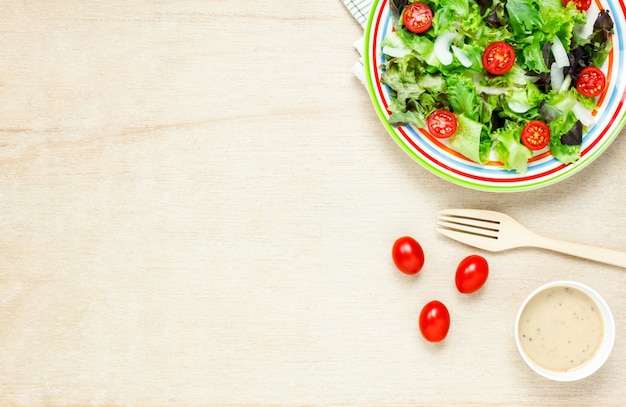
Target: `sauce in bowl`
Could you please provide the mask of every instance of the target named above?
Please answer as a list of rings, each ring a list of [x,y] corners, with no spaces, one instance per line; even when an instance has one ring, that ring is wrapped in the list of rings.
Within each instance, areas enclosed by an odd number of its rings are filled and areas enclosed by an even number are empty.
[[[528,302],[521,315],[519,323],[519,339],[522,347],[526,353],[535,363],[549,370],[563,372],[577,367],[588,361],[596,352],[602,341],[604,328],[600,312],[594,301],[586,294],[576,288],[564,286],[555,286],[544,290],[540,292]]]
[[[594,373],[605,363],[611,353],[615,337],[615,324],[612,313],[608,305],[598,293],[586,285],[572,281],[557,281],[540,286],[528,296],[522,304],[518,312],[515,327],[515,342],[522,358],[531,369],[546,378],[558,381],[570,381],[582,379]]]

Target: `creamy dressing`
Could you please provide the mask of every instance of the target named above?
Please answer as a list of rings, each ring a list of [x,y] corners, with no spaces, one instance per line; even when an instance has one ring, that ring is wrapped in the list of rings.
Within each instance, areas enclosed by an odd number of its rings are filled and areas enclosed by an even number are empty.
[[[519,324],[519,340],[524,351],[534,362],[546,369],[554,371],[568,371],[581,365],[590,359],[599,347],[603,337],[604,328],[601,316],[597,306],[591,298],[580,290],[570,287],[557,286],[546,289],[540,292],[528,302],[521,314]]]

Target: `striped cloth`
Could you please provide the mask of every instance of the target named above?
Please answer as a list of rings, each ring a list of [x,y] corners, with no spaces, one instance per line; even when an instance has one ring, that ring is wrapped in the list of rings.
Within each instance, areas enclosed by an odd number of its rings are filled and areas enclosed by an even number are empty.
[[[359,22],[363,28],[365,28],[371,6],[372,6],[372,0],[342,0],[344,4],[355,18]]]
[[[360,25],[365,28],[372,4],[372,0],[341,0]],[[363,58],[361,57],[353,66],[353,72],[358,79],[365,85],[365,73],[364,69]],[[362,37],[353,43],[355,48],[361,56],[363,53],[363,46],[364,38]]]

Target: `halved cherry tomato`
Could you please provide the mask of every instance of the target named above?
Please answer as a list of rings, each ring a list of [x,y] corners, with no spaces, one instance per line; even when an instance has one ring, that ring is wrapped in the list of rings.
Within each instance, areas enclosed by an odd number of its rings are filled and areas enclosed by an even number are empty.
[[[476,255],[470,255],[462,260],[458,265],[455,277],[456,286],[459,292],[466,294],[472,293],[480,289],[485,283],[488,277],[489,271],[489,267],[487,261],[482,256]]]
[[[585,11],[589,9],[591,5],[591,0],[562,0],[563,7],[564,6],[566,6],[570,1],[574,2],[574,3],[579,11]]]
[[[423,33],[431,27],[433,18],[433,13],[429,6],[420,2],[415,2],[408,5],[405,9],[403,15],[403,22],[405,27],[410,31],[417,34]]]
[[[516,58],[514,50],[512,46],[504,42],[499,41],[490,44],[483,53],[482,58],[482,62],[485,69],[490,73],[494,75],[501,75],[506,73],[511,70],[515,62],[515,58]]]
[[[578,78],[576,81],[576,89],[584,96],[591,97],[595,97],[601,94],[604,90],[606,86],[606,78],[603,72],[596,67],[587,67],[582,69]]]
[[[437,110],[431,113],[427,119],[427,123],[428,129],[433,136],[440,138],[446,138],[452,136],[458,127],[458,123],[455,115],[451,112],[447,110]]]
[[[438,342],[443,340],[447,335],[450,325],[450,316],[448,310],[444,304],[438,301],[431,301],[425,305],[421,311],[419,318],[419,327],[422,334],[425,339],[431,342]]]
[[[424,253],[420,244],[414,239],[408,236],[397,238],[392,248],[392,258],[397,268],[404,273],[410,275],[418,273],[422,268],[424,264]]]
[[[522,131],[521,140],[525,146],[532,150],[539,150],[547,146],[550,140],[550,130],[548,126],[545,122],[538,120],[532,120],[526,124]]]

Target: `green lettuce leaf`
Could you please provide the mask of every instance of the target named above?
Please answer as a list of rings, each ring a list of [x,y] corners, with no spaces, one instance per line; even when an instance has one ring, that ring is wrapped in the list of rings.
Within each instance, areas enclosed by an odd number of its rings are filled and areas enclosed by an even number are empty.
[[[528,166],[528,161],[533,154],[531,150],[520,143],[520,138],[523,128],[522,124],[507,120],[504,126],[496,130],[492,136],[494,140],[494,150],[498,160],[503,163],[503,167],[507,170],[514,170],[521,174],[526,173]]]
[[[545,37],[533,37],[533,41],[522,49],[522,59],[519,63],[528,70],[539,73],[546,72],[550,72],[550,70],[545,63],[543,55],[543,48],[545,44]]]
[[[457,115],[458,126],[456,132],[450,139],[450,146],[456,151],[460,153],[469,159],[477,163],[484,163],[484,157],[481,157],[481,136],[483,129],[482,124],[469,118],[465,114]]]
[[[409,49],[415,52],[416,56],[431,68],[424,68],[434,72],[435,72],[439,69],[441,65],[434,53],[434,42],[426,36],[422,35],[416,35],[410,32],[405,28],[403,28],[395,31],[397,35]]]
[[[381,75],[381,82],[386,85],[393,91],[394,97],[389,107],[391,114],[389,121],[392,125],[399,125],[409,123],[424,127],[426,117],[434,110],[448,107],[447,103],[441,96],[445,90],[445,84],[442,77],[424,72],[423,67],[416,55],[412,53],[398,58],[394,58],[386,62],[386,68]]]
[[[459,21],[467,17],[470,10],[470,6],[468,0],[447,0],[439,2],[439,6],[435,10],[432,23],[432,35],[435,36],[442,32],[450,31],[450,27],[456,27],[459,25]]]
[[[580,158],[580,145],[566,145],[560,142],[561,137],[574,127],[578,120],[572,111],[569,112],[558,117],[549,123],[550,132],[551,136],[550,141],[550,148],[552,155],[560,161],[566,164],[572,163]]]
[[[568,50],[572,39],[573,39],[575,27],[586,23],[586,14],[579,11],[576,7],[574,2],[569,2],[566,7],[562,6],[561,0],[542,0],[540,9],[544,23],[540,29],[546,34],[546,38],[550,39],[556,36],[563,40],[564,47]]]
[[[478,120],[479,106],[480,106],[475,86],[472,77],[462,73],[455,73],[445,78],[446,86],[446,93],[453,111],[458,114],[463,114],[468,118],[474,120]]]
[[[519,38],[526,38],[533,35],[533,31],[539,30],[543,23],[543,19],[539,9],[539,2],[535,0],[508,0],[506,4],[506,8],[509,18],[509,23],[515,36]]]

